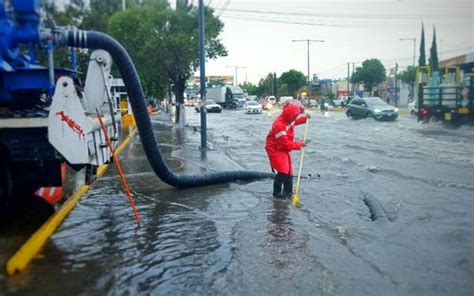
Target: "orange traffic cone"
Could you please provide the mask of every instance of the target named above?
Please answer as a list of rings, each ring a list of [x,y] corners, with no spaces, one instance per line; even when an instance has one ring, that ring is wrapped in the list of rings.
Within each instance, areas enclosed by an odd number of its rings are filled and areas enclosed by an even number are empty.
[[[52,187],[42,187],[38,189],[35,193],[35,195],[39,196],[47,201],[52,205],[57,202],[62,198],[63,194],[63,190],[62,186],[54,186]],[[62,182],[64,182],[66,174],[66,165],[64,161],[61,165],[61,176]]]

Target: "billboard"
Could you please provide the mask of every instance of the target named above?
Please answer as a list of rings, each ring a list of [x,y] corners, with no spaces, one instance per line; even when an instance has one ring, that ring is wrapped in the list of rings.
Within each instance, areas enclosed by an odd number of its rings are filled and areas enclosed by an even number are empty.
[[[216,75],[214,76],[206,76],[206,83],[209,84],[214,84],[233,85],[234,83],[234,76],[230,75]],[[200,85],[200,77],[198,76],[194,76],[189,82],[188,80],[188,84],[193,84]]]

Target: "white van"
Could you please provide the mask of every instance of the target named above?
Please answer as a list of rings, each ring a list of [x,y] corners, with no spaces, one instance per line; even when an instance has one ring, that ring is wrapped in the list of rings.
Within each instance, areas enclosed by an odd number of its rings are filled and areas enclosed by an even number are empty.
[[[291,96],[281,96],[279,100],[279,104],[281,105],[285,103],[285,101],[293,99],[293,97]]]
[[[268,97],[267,98],[267,102],[273,105],[276,103],[276,97],[274,96],[270,96]]]

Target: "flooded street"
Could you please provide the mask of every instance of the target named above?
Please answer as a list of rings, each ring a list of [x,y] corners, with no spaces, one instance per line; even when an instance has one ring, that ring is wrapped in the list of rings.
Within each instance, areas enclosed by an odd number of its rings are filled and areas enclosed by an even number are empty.
[[[23,273],[7,279],[3,265],[0,274],[0,295],[130,295],[434,295],[472,295],[474,291],[474,128],[465,126],[454,130],[438,125],[420,125],[410,115],[402,115],[396,122],[377,122],[372,119],[350,120],[341,112],[330,112],[328,117],[314,111],[310,124],[302,176],[313,176],[301,180],[300,195],[303,208],[293,209],[290,201],[272,199],[272,180],[224,184],[194,189],[177,190],[163,183],[151,170],[137,135],[119,156],[143,223],[138,227],[115,168],[110,166],[105,176],[97,181],[49,241],[39,258]],[[247,115],[241,110],[208,115],[208,138],[211,151],[200,152],[199,115],[188,107],[189,127],[179,128],[161,124],[154,118],[155,135],[170,167],[179,174],[198,174],[228,170],[270,171],[264,141],[273,120],[278,114]],[[8,234],[0,248],[2,263],[18,240],[18,235]],[[294,167],[297,172],[300,152],[292,152]],[[304,127],[296,127],[296,137],[302,138]]]

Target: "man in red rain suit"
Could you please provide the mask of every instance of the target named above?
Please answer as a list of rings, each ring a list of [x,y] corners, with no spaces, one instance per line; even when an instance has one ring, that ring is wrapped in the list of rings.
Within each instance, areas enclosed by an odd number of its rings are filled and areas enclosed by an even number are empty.
[[[306,142],[294,142],[294,126],[305,123],[311,116],[308,114],[301,116],[302,110],[301,106],[290,104],[285,106],[281,115],[276,118],[268,135],[267,135],[265,148],[269,158],[272,171],[277,171],[277,174],[274,179],[273,192],[273,196],[278,198],[291,197],[293,185],[293,174],[290,151],[295,150],[300,150],[302,146],[306,146]],[[281,192],[283,184],[283,196]]]

